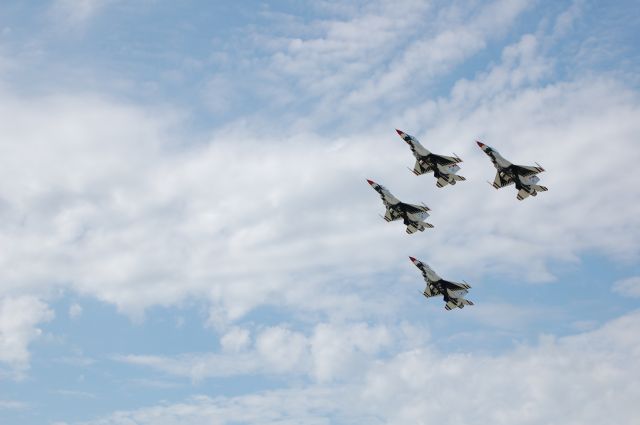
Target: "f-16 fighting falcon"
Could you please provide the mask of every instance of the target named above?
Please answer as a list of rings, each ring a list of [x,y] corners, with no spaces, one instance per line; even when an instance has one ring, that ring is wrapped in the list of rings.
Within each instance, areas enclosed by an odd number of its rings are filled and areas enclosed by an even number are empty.
[[[432,228],[433,225],[423,221],[429,216],[428,212],[430,209],[425,205],[414,205],[401,202],[394,196],[383,186],[378,184],[371,180],[367,180],[370,185],[379,193],[386,208],[386,213],[383,218],[388,222],[397,220],[402,218],[406,227],[406,233],[411,234],[417,231],[424,231],[425,228]]]
[[[423,295],[427,298],[439,295],[443,295],[445,303],[445,309],[450,310],[456,307],[461,309],[466,305],[474,305],[472,302],[464,298],[464,295],[468,293],[469,285],[465,283],[460,283],[444,280],[439,276],[426,264],[413,257],[409,257],[412,262],[420,269],[424,278],[426,285]]]
[[[513,164],[500,155],[496,150],[486,145],[481,142],[477,141],[478,146],[489,156],[493,164],[497,170],[496,176],[492,185],[494,188],[498,189],[514,183],[518,191],[517,199],[522,200],[529,196],[536,196],[538,192],[547,191],[547,187],[536,184],[541,180],[536,174],[545,171],[537,162],[535,166],[525,166]]]
[[[416,163],[412,172],[417,176],[428,172],[433,171],[434,176],[437,180],[436,185],[440,188],[448,184],[455,185],[457,181],[463,181],[466,179],[462,176],[456,175],[456,172],[461,169],[457,164],[463,161],[458,156],[452,157],[439,155],[432,153],[421,145],[419,141],[414,137],[399,130],[395,129],[399,136],[409,145],[412,152],[416,159]]]

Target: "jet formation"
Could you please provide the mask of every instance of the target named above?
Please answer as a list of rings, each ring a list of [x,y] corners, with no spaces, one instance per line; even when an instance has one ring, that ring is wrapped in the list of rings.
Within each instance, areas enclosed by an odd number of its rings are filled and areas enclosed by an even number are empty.
[[[531,166],[516,165],[507,160],[499,154],[497,150],[477,140],[478,145],[491,160],[497,171],[494,181],[491,185],[496,189],[514,184],[517,190],[517,199],[521,201],[530,196],[535,196],[540,192],[548,191],[547,187],[538,184],[540,179],[537,175],[545,170],[538,164]],[[432,172],[438,189],[448,185],[452,186],[461,181],[466,181],[465,177],[456,174],[460,169],[459,163],[464,162],[457,156],[446,156],[433,153],[427,149],[414,137],[400,130],[396,129],[397,134],[408,144],[416,160],[414,167],[411,171],[417,176]],[[429,215],[430,208],[424,204],[416,205],[402,202],[383,186],[369,179],[367,181],[380,196],[386,209],[385,214],[382,218],[388,222],[402,219],[409,235],[435,226],[425,221]],[[466,305],[474,305],[473,302],[464,298],[471,286],[466,283],[461,283],[445,280],[439,276],[425,263],[413,257],[408,257],[421,272],[426,283],[426,287],[422,294],[427,298],[442,295],[445,303],[445,310],[451,310],[457,307],[461,309]]]

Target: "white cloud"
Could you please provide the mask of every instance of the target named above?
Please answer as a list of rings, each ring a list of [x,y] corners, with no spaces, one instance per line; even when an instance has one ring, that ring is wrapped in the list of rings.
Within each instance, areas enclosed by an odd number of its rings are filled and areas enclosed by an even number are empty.
[[[370,326],[364,323],[338,324],[320,323],[308,335],[280,326],[267,327],[257,334],[252,348],[247,346],[230,351],[227,345],[230,334],[236,336],[242,332],[232,331],[222,337],[222,353],[192,353],[171,357],[144,355],[125,355],[116,357],[116,360],[129,364],[149,367],[174,376],[187,378],[197,381],[214,377],[253,374],[282,375],[305,375],[319,382],[329,382],[362,373],[363,361],[389,347],[393,341],[388,329],[384,326]],[[408,335],[415,336],[421,341],[422,330],[404,324],[398,330],[398,336],[394,343],[401,344],[407,341]]]
[[[133,423],[167,425],[212,423],[213,424],[273,424],[292,425],[298,423],[303,423],[313,425],[326,425],[329,421],[318,416],[318,411],[324,412],[327,398],[331,396],[332,391],[328,389],[318,389],[316,390],[274,391],[262,394],[236,398],[216,397],[209,397],[205,395],[195,396],[182,403],[166,404],[131,412],[121,411],[102,419],[83,423],[87,425],[92,424],[109,425]]]
[[[31,296],[22,296],[18,297],[0,297],[0,362],[8,366],[10,375],[19,378],[29,366],[30,355],[28,349],[29,344],[41,335],[41,330],[35,326],[41,323],[49,321],[54,318],[54,313],[41,301]]]
[[[579,18],[584,14],[585,10],[585,0],[573,0],[573,1],[570,7],[560,14],[557,17],[554,24],[554,30],[553,32],[555,36],[560,36],[564,35],[571,30],[572,27]]]
[[[359,7],[328,7],[329,16],[308,21],[296,16],[275,14],[266,28],[248,27],[242,39],[251,41],[248,45],[228,47],[216,55],[216,70],[223,63],[223,70],[212,75],[209,86],[203,92],[203,99],[215,114],[226,105],[229,91],[235,94],[234,102],[244,99],[244,105],[263,105],[252,118],[263,127],[283,127],[274,123],[265,110],[279,114],[278,123],[288,123],[287,127],[304,131],[347,122],[351,128],[367,128],[377,119],[384,119],[400,105],[407,105],[436,91],[441,78],[474,55],[487,48],[490,43],[503,37],[527,8],[528,2],[496,0],[489,3],[465,2],[436,6],[428,2],[414,0],[390,2],[382,0],[369,2]],[[243,53],[237,60],[228,62],[228,54],[239,47]],[[236,79],[239,68],[251,78]],[[273,28],[287,28],[284,33]]]
[[[248,330],[236,327],[233,327],[220,338],[220,342],[221,346],[224,351],[236,352],[241,350],[246,349],[250,342],[250,334]]]
[[[635,298],[640,297],[640,276],[631,277],[617,281],[613,285],[613,291],[621,295],[628,297],[633,297]]]
[[[117,305],[119,310],[139,319],[147,307],[176,305],[188,298],[210,301],[210,322],[220,332],[259,305],[274,305],[319,321],[361,320],[396,313],[414,292],[388,298],[389,282],[375,278],[379,272],[422,285],[406,256],[415,255],[429,262],[441,275],[468,279],[479,292],[487,277],[503,272],[519,282],[553,280],[548,261],[577,261],[581,253],[590,250],[617,260],[636,260],[640,254],[640,207],[634,184],[640,177],[637,167],[640,100],[636,92],[609,78],[587,76],[576,81],[545,83],[554,68],[537,36],[528,34],[505,48],[499,61],[472,80],[458,80],[449,96],[424,101],[423,94],[391,99],[384,118],[371,125],[377,106],[366,104],[356,110],[342,102],[371,70],[358,64],[371,54],[367,67],[389,62],[374,79],[386,94],[415,75],[394,62],[419,55],[437,76],[482,48],[485,42],[499,36],[524,9],[524,2],[495,2],[487,9],[446,8],[437,29],[413,40],[422,26],[411,26],[433,11],[420,2],[405,2],[400,9],[381,3],[353,19],[312,22],[305,37],[270,40],[272,65],[287,68],[287,84],[310,87],[308,92],[327,96],[329,106],[306,115],[298,112],[283,134],[273,132],[285,124],[262,127],[249,117],[218,130],[203,143],[180,127],[178,114],[84,93],[31,97],[5,89],[0,97],[0,112],[13,119],[0,122],[1,147],[0,164],[0,245],[13,247],[0,258],[1,295],[10,296],[19,290],[42,298],[55,289],[67,289]],[[551,191],[518,204],[511,188],[495,192],[482,181],[493,178],[493,167],[471,141],[480,136],[516,162],[540,161],[549,171],[541,176]],[[413,161],[409,152],[392,130],[400,126],[438,153],[458,152],[465,160],[461,173],[469,179],[456,187],[436,190],[429,176],[416,178],[403,169]],[[408,237],[398,223],[385,224],[376,215],[383,210],[376,194],[365,184],[365,177],[380,180],[402,199],[429,203],[436,230]],[[319,131],[327,116],[367,117],[368,129],[360,133],[351,127],[335,137]],[[318,380],[340,375],[319,360],[315,374]],[[227,348],[246,349],[240,335],[227,339]],[[289,122],[265,112],[265,121]],[[489,323],[507,310],[483,317]],[[298,338],[284,330],[275,337]],[[473,30],[483,34],[479,41],[472,38]],[[624,171],[625,179],[611,178]],[[380,46],[391,46],[376,56]],[[198,377],[197,371],[179,372]],[[250,371],[264,366],[250,364]]]
[[[386,423],[390,424],[423,423],[509,424],[516,425],[548,423],[596,425],[606,423],[632,425],[637,419],[636,401],[640,395],[640,388],[632,378],[640,373],[640,335],[635,331],[640,324],[640,313],[635,312],[612,321],[596,330],[567,337],[542,336],[537,343],[494,355],[475,353],[444,354],[430,344],[401,350],[384,360],[376,353],[359,360],[363,374],[341,374],[349,379],[338,384],[326,385],[316,383],[279,390],[226,397],[197,396],[182,403],[165,404],[129,411],[121,411],[85,424],[111,425],[128,423],[149,424],[243,423]]]
[[[189,379],[193,382],[199,382],[206,378],[230,376],[255,373],[259,373],[263,364],[252,352],[230,355],[209,353],[203,354],[186,354],[172,358],[152,355],[128,355],[116,356],[114,360],[133,365],[143,366],[159,370],[167,374]]]
[[[120,310],[138,318],[151,305],[174,305],[189,297],[208,298],[212,305],[211,322],[224,326],[261,304],[274,304],[295,310],[355,318],[393,311],[404,299],[389,299],[379,291],[355,291],[367,283],[380,290],[382,283],[371,278],[380,271],[415,276],[406,256],[415,255],[431,263],[441,275],[468,279],[479,291],[482,285],[472,281],[496,272],[513,274],[531,280],[553,280],[546,264],[550,260],[575,261],[580,253],[590,249],[616,259],[631,260],[639,256],[640,202],[630,197],[624,209],[618,203],[634,191],[640,152],[635,145],[640,101],[631,90],[605,79],[590,79],[535,88],[521,81],[536,81],[535,40],[527,36],[505,51],[505,60],[477,80],[458,83],[450,99],[426,102],[398,118],[398,126],[415,135],[436,152],[455,151],[465,159],[461,173],[469,180],[452,188],[425,191],[434,182],[427,176],[416,178],[403,168],[412,163],[411,154],[387,125],[332,140],[304,132],[281,141],[248,129],[231,128],[212,136],[208,144],[178,148],[178,142],[169,141],[172,117],[100,99],[81,97],[50,98],[34,103],[5,96],[0,107],[15,118],[0,125],[4,139],[21,141],[4,147],[0,185],[2,196],[3,244],[14,248],[2,258],[3,292],[19,288],[39,294],[60,285],[117,305]],[[493,167],[472,142],[479,135],[513,161],[524,163],[541,162],[549,171],[540,176],[551,191],[519,203],[512,188],[494,192],[483,180],[493,179]],[[400,198],[412,202],[425,201],[431,208],[436,230],[407,237],[399,223],[385,223],[376,216],[383,210],[376,194],[367,185],[364,178],[374,178],[387,186]],[[424,251],[424,240],[435,246],[446,246],[448,250]],[[626,179],[610,179],[612,170],[625,170]],[[511,211],[516,220],[504,220],[504,211]],[[602,155],[603,149],[625,155]]]
[[[311,343],[313,360],[313,377],[320,382],[329,382],[359,372],[363,365],[363,361],[391,344],[392,338],[386,327],[382,326],[369,327],[365,324],[357,324],[347,327],[338,327],[327,324],[321,324],[316,327]]]
[[[81,306],[77,303],[73,303],[69,308],[68,313],[69,317],[73,319],[77,318],[82,315],[83,310]]]
[[[543,337],[536,346],[525,346],[503,355],[489,356],[466,354],[441,356],[431,351],[417,350],[399,355],[382,367],[375,368],[370,375],[363,396],[365,403],[377,407],[376,411],[388,412],[387,421],[393,423],[414,422],[420,418],[429,417],[438,422],[464,419],[465,423],[529,424],[538,423],[566,423],[599,424],[613,420],[617,423],[632,424],[637,413],[630,404],[640,390],[626,378],[635,374],[640,366],[637,356],[640,341],[631,329],[640,321],[640,315],[634,313],[614,321],[595,331],[563,338]],[[452,418],[450,408],[453,404],[457,406]]]

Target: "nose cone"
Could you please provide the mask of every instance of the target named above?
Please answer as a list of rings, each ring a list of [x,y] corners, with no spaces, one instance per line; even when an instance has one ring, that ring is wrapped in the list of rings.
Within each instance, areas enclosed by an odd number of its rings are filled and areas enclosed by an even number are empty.
[[[412,262],[415,263],[417,262],[416,258],[409,256],[411,257],[409,257]]]
[[[396,133],[397,132],[399,136],[404,137],[405,133],[400,130],[396,129]]]
[[[375,183],[374,181],[367,179],[367,182],[371,185],[373,186]]]
[[[486,145],[479,141],[476,141],[476,142],[481,149],[483,149],[487,146]]]

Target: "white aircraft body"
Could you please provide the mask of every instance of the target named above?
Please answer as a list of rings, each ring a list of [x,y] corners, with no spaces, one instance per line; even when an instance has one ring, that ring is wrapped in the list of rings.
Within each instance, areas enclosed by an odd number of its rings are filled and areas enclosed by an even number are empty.
[[[461,283],[444,280],[439,276],[425,263],[418,260],[413,257],[409,257],[412,262],[420,269],[426,283],[426,287],[423,294],[426,298],[442,295],[445,302],[445,309],[450,310],[454,308],[458,308],[462,309],[466,305],[474,305],[473,302],[464,298],[471,286],[465,283]]]
[[[425,205],[415,205],[404,203],[399,200],[394,196],[383,186],[371,180],[367,180],[370,185],[379,193],[386,208],[386,212],[383,218],[388,222],[397,220],[402,218],[406,226],[406,231],[409,235],[418,231],[424,231],[425,228],[433,228],[433,225],[424,221],[429,216],[428,212],[430,209]]]
[[[417,176],[433,171],[434,176],[437,180],[436,185],[440,188],[448,184],[455,185],[457,181],[464,181],[465,177],[455,174],[461,169],[457,164],[463,161],[458,156],[452,157],[435,154],[424,148],[416,138],[397,129],[395,130],[398,134],[409,146],[416,160],[415,165],[412,171]]]
[[[498,151],[477,140],[478,145],[490,158],[497,171],[492,187],[498,189],[514,183],[518,192],[517,199],[522,200],[530,196],[536,196],[538,192],[548,191],[548,187],[538,185],[539,179],[537,174],[545,171],[537,162],[535,166],[525,166],[513,164],[500,155]]]

